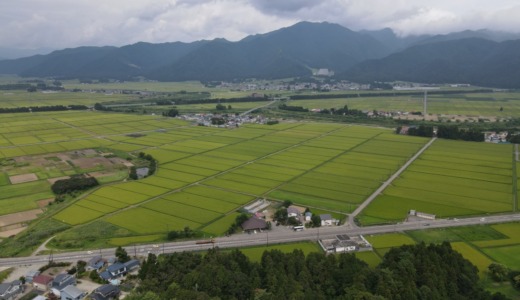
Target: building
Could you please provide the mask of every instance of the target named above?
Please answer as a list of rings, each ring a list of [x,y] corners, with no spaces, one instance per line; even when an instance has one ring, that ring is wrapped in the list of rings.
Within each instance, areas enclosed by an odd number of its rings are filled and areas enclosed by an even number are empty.
[[[32,271],[28,271],[25,276],[25,282],[27,283],[31,283],[33,282],[33,278],[39,275],[40,273],[40,271],[36,270],[30,270]]]
[[[434,220],[436,219],[436,215],[434,214],[430,214],[422,212],[421,212],[414,210],[410,210],[409,213],[410,216],[414,216],[420,218],[430,220]]]
[[[76,279],[71,275],[66,273],[62,273],[57,275],[52,282],[52,288],[57,290],[60,291],[62,290],[66,287],[70,285],[75,285],[76,283]]]
[[[267,223],[265,220],[254,217],[251,217],[246,221],[241,224],[241,226],[243,230],[248,232],[256,230],[261,230],[267,228]]]
[[[92,258],[87,262],[86,270],[89,271],[95,270],[99,272],[101,269],[105,264],[105,260],[103,260],[101,256],[96,256]]]
[[[0,286],[0,299],[5,300],[11,300],[16,298],[19,294],[23,293],[24,289],[24,285],[23,287],[21,280],[15,280],[15,281],[8,283],[1,283]]]
[[[306,212],[305,215],[305,221],[307,222],[312,220],[312,213],[310,212]]]
[[[45,275],[38,275],[34,277],[32,282],[34,288],[41,291],[45,291],[49,290],[52,284],[53,280],[53,278],[49,276]]]
[[[300,212],[299,209],[294,206],[290,205],[292,206],[287,207],[287,216],[289,217],[293,217],[298,218],[300,216]]]
[[[79,300],[83,299],[86,295],[86,293],[80,290],[74,286],[73,285],[69,285],[60,291],[60,299],[63,300]]]
[[[125,269],[126,267],[126,272],[130,272],[139,268],[140,266],[140,261],[135,259],[129,261],[125,263],[124,262]]]
[[[91,299],[96,300],[103,300],[116,299],[119,297],[120,291],[119,287],[110,284],[106,284],[101,286],[94,290],[90,296]]]
[[[326,253],[342,253],[353,252],[363,250],[370,250],[373,248],[370,244],[362,235],[356,236],[349,236],[345,234],[340,235],[336,235],[336,238],[332,239],[325,239],[319,240],[319,244]]]
[[[115,263],[109,266],[106,271],[103,272],[99,274],[101,278],[108,281],[109,280],[114,279],[118,277],[123,276],[127,273],[127,270],[125,264],[119,262],[115,262]]]
[[[332,226],[334,224],[334,220],[330,214],[321,214],[320,216],[321,222],[321,226]]]

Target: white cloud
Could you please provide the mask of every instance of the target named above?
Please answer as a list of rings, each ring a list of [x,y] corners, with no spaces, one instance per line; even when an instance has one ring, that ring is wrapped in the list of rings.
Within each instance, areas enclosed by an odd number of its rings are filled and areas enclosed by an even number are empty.
[[[520,31],[520,7],[517,0],[436,0],[320,0],[148,0],[131,1],[125,0],[106,0],[102,1],[80,0],[6,0],[0,2],[0,39],[3,47],[33,48],[42,47],[62,48],[84,45],[122,45],[143,41],[151,42],[190,41],[221,37],[231,40],[238,40],[250,34],[263,33],[293,24],[299,21],[326,21],[340,24],[354,30],[390,27],[403,35],[429,33],[444,33],[461,30],[486,28],[507,31]]]

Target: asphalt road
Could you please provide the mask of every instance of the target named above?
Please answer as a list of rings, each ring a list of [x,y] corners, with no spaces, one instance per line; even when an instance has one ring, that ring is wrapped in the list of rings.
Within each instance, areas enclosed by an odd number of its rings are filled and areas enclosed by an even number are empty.
[[[336,234],[365,235],[396,232],[411,230],[420,230],[432,228],[440,228],[473,225],[520,221],[520,214],[506,214],[490,216],[455,219],[442,219],[427,221],[404,223],[392,225],[361,227],[352,227],[348,225],[308,229],[298,232],[285,228],[270,232],[261,232],[254,234],[239,234],[228,237],[216,238],[214,244],[197,244],[197,241],[188,241],[159,244],[153,244],[124,247],[131,256],[146,256],[149,252],[154,254],[188,251],[196,251],[205,250],[213,247],[228,248],[278,244],[283,243],[314,240],[328,238],[334,238]],[[115,248],[95,249],[74,252],[58,253],[52,254],[52,259],[57,262],[64,261],[73,262],[79,260],[87,260],[97,255],[108,257],[114,256]],[[0,259],[0,266],[16,267],[22,265],[42,264],[49,261],[50,255],[39,255],[27,257],[7,258]]]

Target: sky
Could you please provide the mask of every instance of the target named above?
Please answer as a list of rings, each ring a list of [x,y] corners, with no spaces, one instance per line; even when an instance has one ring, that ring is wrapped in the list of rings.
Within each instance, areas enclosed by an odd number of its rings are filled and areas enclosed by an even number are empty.
[[[424,34],[442,34],[469,29],[474,30],[486,28],[499,31],[520,32],[520,1],[516,0],[294,0],[102,0],[0,0],[0,48],[30,49],[45,48],[58,49],[82,46],[121,46],[141,41],[155,43],[180,41],[191,42],[196,40],[220,38],[236,41],[252,34],[265,33],[303,21],[336,23],[353,30],[376,30],[388,27],[401,36]]]

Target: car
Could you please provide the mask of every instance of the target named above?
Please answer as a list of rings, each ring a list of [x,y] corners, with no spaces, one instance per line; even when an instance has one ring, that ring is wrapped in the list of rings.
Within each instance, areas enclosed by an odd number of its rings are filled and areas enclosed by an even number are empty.
[[[89,255],[94,253],[92,252],[94,251],[87,251],[87,255],[88,253]]]

